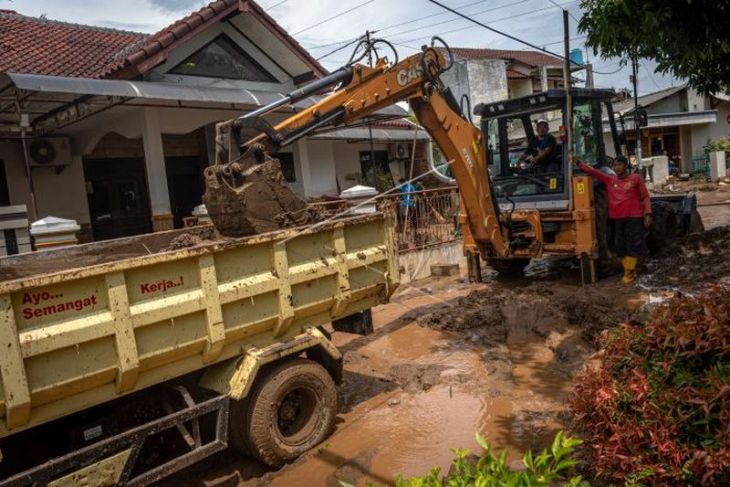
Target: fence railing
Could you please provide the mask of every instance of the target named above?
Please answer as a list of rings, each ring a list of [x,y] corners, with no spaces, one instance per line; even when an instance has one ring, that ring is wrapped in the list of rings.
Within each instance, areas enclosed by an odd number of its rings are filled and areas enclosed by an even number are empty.
[[[458,221],[459,209],[459,193],[456,187],[442,188],[417,191],[408,194],[396,193],[382,196],[377,199],[379,209],[394,212],[397,216],[397,239],[400,251],[412,250],[454,241],[460,238],[461,234]]]

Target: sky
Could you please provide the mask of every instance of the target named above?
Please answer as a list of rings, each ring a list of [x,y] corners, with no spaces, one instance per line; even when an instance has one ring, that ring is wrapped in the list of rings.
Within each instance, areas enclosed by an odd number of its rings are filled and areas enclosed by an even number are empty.
[[[502,49],[530,49],[524,45],[471,23],[426,0],[259,0],[259,4],[322,63],[327,69],[334,70],[349,59],[352,45],[333,53],[338,48],[369,30],[377,31],[375,35],[395,43],[401,57],[412,54],[433,35],[439,35],[451,46]],[[594,66],[596,87],[629,88],[630,67],[622,67],[618,58],[604,59],[584,50],[584,36],[577,32],[577,21],[581,14],[579,1],[561,0],[440,0],[444,4],[490,26],[541,47],[562,54],[563,29],[561,7],[568,9],[571,15],[571,48],[580,48]],[[0,9],[11,9],[28,16],[46,15],[49,19],[148,33],[155,32],[209,2],[198,0],[0,0]],[[655,63],[642,59],[639,78],[639,94],[647,94],[682,82],[654,71]]]

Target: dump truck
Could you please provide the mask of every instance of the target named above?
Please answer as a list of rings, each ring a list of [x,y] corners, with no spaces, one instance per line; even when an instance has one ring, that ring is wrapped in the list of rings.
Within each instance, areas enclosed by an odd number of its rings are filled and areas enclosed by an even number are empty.
[[[272,466],[281,466],[323,440],[332,432],[337,411],[336,385],[342,381],[342,358],[323,325],[332,322],[335,330],[372,329],[369,308],[387,301],[399,283],[393,219],[381,214],[327,220],[306,228],[292,228],[247,237],[208,239],[202,230],[177,230],[0,259],[0,344],[0,486],[39,485],[145,485],[231,445]]]

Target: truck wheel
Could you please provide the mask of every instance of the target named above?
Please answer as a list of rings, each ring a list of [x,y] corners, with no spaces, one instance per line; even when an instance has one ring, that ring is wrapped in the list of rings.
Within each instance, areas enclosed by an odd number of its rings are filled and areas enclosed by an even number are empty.
[[[677,232],[677,225],[676,214],[673,207],[669,203],[661,201],[652,202],[652,216],[653,222],[647,236],[647,245],[651,254],[658,254],[664,247],[675,239]]]
[[[252,455],[265,464],[277,468],[295,459],[327,438],[333,429],[337,411],[337,393],[335,384],[326,369],[314,361],[299,358],[276,364],[259,379],[247,399],[232,404],[231,413],[230,435],[233,445],[240,450]]]
[[[521,276],[524,270],[530,262],[530,259],[520,258],[513,259],[489,259],[487,264],[501,275],[508,276]]]

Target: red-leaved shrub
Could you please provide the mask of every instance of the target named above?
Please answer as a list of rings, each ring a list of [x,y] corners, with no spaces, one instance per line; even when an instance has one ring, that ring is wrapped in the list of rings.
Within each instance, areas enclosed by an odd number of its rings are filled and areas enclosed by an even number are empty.
[[[571,403],[576,429],[592,450],[589,467],[597,479],[622,485],[640,479],[642,483],[654,485],[692,485],[699,486],[730,485],[730,291],[727,287],[713,286],[697,297],[677,296],[655,310],[647,324],[639,326],[628,324],[605,332],[601,339],[604,353],[602,367],[585,371],[576,378]]]

